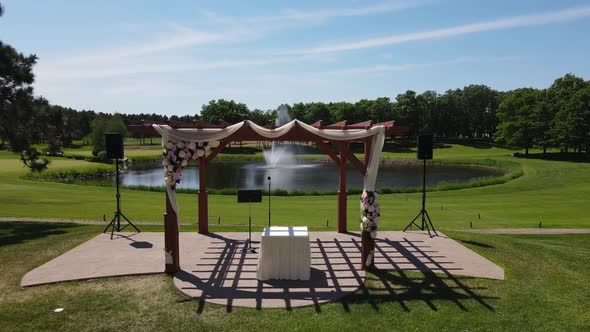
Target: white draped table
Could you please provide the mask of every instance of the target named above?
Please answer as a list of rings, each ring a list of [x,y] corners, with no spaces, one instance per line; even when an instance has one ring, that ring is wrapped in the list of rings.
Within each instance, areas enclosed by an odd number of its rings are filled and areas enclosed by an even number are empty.
[[[308,230],[306,226],[296,227],[276,226],[265,227],[261,240],[260,252],[258,260],[257,280],[279,279],[294,280],[309,280],[311,260]]]

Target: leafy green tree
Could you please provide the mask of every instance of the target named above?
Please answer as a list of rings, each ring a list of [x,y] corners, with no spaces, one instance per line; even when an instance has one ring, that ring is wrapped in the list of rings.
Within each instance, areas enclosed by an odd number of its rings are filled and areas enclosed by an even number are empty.
[[[121,115],[117,113],[110,117],[109,117],[107,122],[106,123],[106,133],[116,133],[120,134],[124,139],[127,135],[127,127]]]
[[[438,95],[436,91],[428,90],[421,94],[416,97],[417,104],[418,122],[414,125],[418,132],[423,133],[433,133],[433,127],[432,120],[434,111],[437,106],[438,100]]]
[[[398,94],[396,98],[396,102],[393,107],[397,116],[400,124],[409,126],[416,133],[420,133],[420,118],[419,103],[416,92],[409,90],[404,93]]]
[[[470,85],[463,88],[463,100],[465,113],[464,118],[466,127],[464,128],[470,136],[477,137],[491,137],[496,129],[498,122],[496,114],[500,103],[498,92],[484,85]]]
[[[369,115],[374,109],[373,105],[375,101],[366,99],[361,99],[354,104],[355,112],[357,118],[356,122],[360,121],[373,120]]]
[[[500,122],[497,128],[496,141],[515,147],[525,148],[525,154],[528,155],[530,149],[535,143],[535,129],[538,125],[535,116],[542,102],[542,92],[533,88],[523,88],[512,91],[503,101],[499,107],[498,115]]]
[[[554,138],[559,141],[562,146],[571,147],[580,152],[584,149],[588,154],[590,142],[590,86],[586,85],[585,87],[579,90],[564,104],[562,109],[555,115],[555,122],[553,130]]]
[[[262,126],[267,125],[273,123],[273,119],[274,117],[271,111],[263,111],[259,109],[256,109],[249,113],[249,120],[250,120],[257,124]]]
[[[92,129],[91,138],[93,146],[92,152],[94,156],[98,156],[101,152],[106,150],[106,144],[105,137],[107,133],[116,133],[120,134],[123,138],[127,136],[127,127],[123,121],[123,117],[119,114],[115,114],[113,115],[100,115],[93,120],[91,125]]]
[[[90,136],[93,146],[92,154],[97,157],[99,153],[106,150],[105,135],[107,131],[107,125],[108,119],[104,116],[98,116],[92,121],[91,125],[92,131]]]
[[[540,90],[540,99],[532,115],[534,120],[533,131],[535,146],[543,149],[543,154],[546,154],[547,148],[551,146],[553,141],[551,135],[551,131],[555,116],[550,107],[547,98],[547,90]]]
[[[309,103],[308,106],[309,113],[308,114],[308,118],[310,122],[314,122],[321,119],[324,123],[328,124],[333,122],[328,106],[324,103],[320,102],[315,102],[313,103]]]
[[[223,99],[211,100],[208,105],[203,105],[200,116],[203,121],[211,123],[218,123],[222,121],[226,121],[230,123],[237,123],[246,119],[248,119],[249,111],[246,105],[242,103],[237,103],[233,100],[228,101]]]
[[[457,137],[463,132],[462,123],[463,113],[464,115],[463,92],[462,89],[448,90],[437,98],[437,107],[433,114],[433,131],[437,136],[448,137]]]
[[[0,136],[4,140],[9,141],[14,152],[20,152],[30,144],[27,133],[28,127],[33,119],[33,110],[32,106],[34,77],[32,68],[38,58],[34,55],[25,56],[10,46],[0,42],[0,105],[2,112],[0,112]]]
[[[21,159],[32,171],[43,171],[50,162],[46,159],[39,160],[39,154],[32,146],[33,142],[42,132],[43,124],[36,109],[33,94],[34,75],[32,69],[38,58],[34,55],[26,56],[18,52],[12,47],[0,42],[0,136],[3,141],[8,141],[13,152],[21,153]]]
[[[364,120],[372,120],[377,123],[384,122],[392,119],[393,112],[392,107],[392,103],[388,97],[381,97],[376,99],[372,102],[364,116],[369,118]]]
[[[289,113],[292,119],[296,119],[309,124],[311,121],[309,118],[309,113],[308,104],[302,103],[296,103],[290,108]]]
[[[572,109],[565,108],[575,94],[589,86],[588,82],[572,74],[567,74],[562,77],[558,78],[554,82],[547,90],[546,98],[549,116],[554,118],[550,133],[553,145],[560,147],[566,151],[571,147],[576,146],[576,138],[572,137],[572,134],[575,129],[575,125],[572,115],[568,114]]]
[[[350,103],[346,102],[339,102],[335,103],[329,103],[328,107],[330,111],[330,118],[336,122],[344,120],[348,120],[350,124],[358,122],[363,121],[363,120],[358,113],[354,105]]]

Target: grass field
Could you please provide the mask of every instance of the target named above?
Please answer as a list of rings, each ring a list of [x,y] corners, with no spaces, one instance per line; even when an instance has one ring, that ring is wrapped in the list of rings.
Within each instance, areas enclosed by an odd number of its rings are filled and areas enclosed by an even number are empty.
[[[536,227],[541,220],[544,227],[590,227],[590,218],[586,212],[590,181],[590,164],[513,158],[510,150],[493,147],[449,145],[434,151],[439,160],[508,160],[520,163],[524,172],[523,176],[503,184],[459,190],[433,192],[428,195],[428,209],[436,226],[458,241],[505,268],[506,280],[500,281],[442,275],[391,271],[368,275],[365,285],[356,293],[340,301],[320,306],[294,309],[261,310],[237,308],[198,303],[182,295],[175,289],[169,276],[161,275],[101,279],[20,289],[20,279],[28,271],[93,237],[103,229],[101,225],[86,226],[70,224],[15,222],[0,222],[0,331],[56,330],[65,331],[98,330],[162,331],[191,330],[341,330],[397,330],[418,331],[429,330],[508,331],[584,331],[590,329],[588,276],[590,272],[590,235],[488,235],[457,232],[452,230],[467,228],[472,221],[475,228]],[[20,178],[26,171],[13,153],[0,152],[0,217],[84,219],[100,220],[104,214],[111,216],[113,207],[113,188],[31,181]],[[336,196],[296,197],[273,197],[273,222],[277,224],[308,225],[317,230],[335,230]],[[211,231],[246,230],[247,207],[236,203],[233,196],[209,195]],[[383,217],[380,229],[399,230],[419,211],[420,194],[389,194],[380,196]],[[133,220],[161,222],[164,209],[164,193],[124,189],[123,194],[123,210]],[[197,199],[195,194],[178,194],[184,231],[195,230]],[[57,158],[52,160],[51,169],[96,168],[97,164],[71,159]],[[358,198],[353,194],[349,199],[349,228],[354,231],[358,226]],[[385,158],[414,158],[414,151],[384,153]],[[255,224],[266,223],[266,208],[253,210]],[[151,149],[137,149],[136,156],[145,157],[152,153]],[[162,230],[160,226],[142,225],[144,231]],[[66,308],[61,314],[52,312],[57,307]],[[107,169],[113,166],[98,165]]]
[[[517,158],[509,157],[513,151],[494,147],[483,148],[458,145],[450,145],[434,151],[438,160],[479,160],[483,159],[506,160],[521,163],[524,172],[523,176],[503,184],[460,190],[433,192],[428,195],[428,210],[437,227],[444,230],[468,228],[471,222],[475,228],[520,227],[537,227],[540,221],[546,227],[590,227],[590,216],[586,211],[587,198],[590,191],[590,164]],[[14,155],[0,151],[0,217],[22,217],[102,220],[103,216],[112,214],[114,197],[112,188],[28,181],[20,178],[26,171]],[[278,224],[307,225],[321,229],[334,229],[336,218],[336,196],[272,197],[273,223]],[[419,211],[421,195],[417,193],[381,195],[380,200],[382,210],[381,229],[399,230]],[[136,221],[161,221],[164,210],[164,193],[132,190],[123,190],[123,208],[127,216]],[[237,204],[234,196],[209,195],[210,223],[214,230],[243,230],[247,216],[247,206]],[[197,216],[197,199],[195,194],[178,194],[182,224],[195,224]],[[51,168],[56,169],[94,167],[98,164],[62,158],[52,160]],[[348,205],[348,227],[355,230],[358,226],[358,195],[350,195]],[[253,208],[253,219],[255,224],[265,224],[267,208]],[[384,158],[414,158],[414,152],[408,151],[403,153],[385,152]],[[267,207],[264,200],[261,207]]]
[[[58,330],[62,331],[109,330],[144,331],[213,330],[258,330],[262,331],[297,330],[332,331],[387,330],[421,331],[585,331],[590,327],[590,312],[586,309],[590,291],[587,286],[590,269],[590,237],[586,235],[517,236],[450,233],[452,237],[502,266],[506,272],[506,281],[499,281],[419,273],[387,272],[368,276],[365,286],[344,300],[320,306],[289,310],[279,309],[257,310],[206,304],[202,306],[180,294],[173,286],[170,277],[162,275],[100,279],[21,289],[18,285],[23,274],[33,268],[94,236],[101,226],[83,226],[68,224],[10,223],[0,222],[0,257],[3,267],[0,271],[0,331]],[[65,308],[63,313],[53,313],[54,308]]]

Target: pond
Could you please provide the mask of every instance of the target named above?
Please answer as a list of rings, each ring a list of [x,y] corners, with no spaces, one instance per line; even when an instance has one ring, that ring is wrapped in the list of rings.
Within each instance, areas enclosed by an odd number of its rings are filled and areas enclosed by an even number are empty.
[[[280,165],[275,168],[269,168],[264,161],[255,162],[251,161],[246,162],[226,161],[217,160],[209,164],[207,171],[207,188],[218,189],[230,188],[239,189],[268,189],[267,177],[271,176],[271,189],[299,190],[336,191],[338,187],[339,174],[337,166],[333,162],[299,161],[295,164],[287,165]],[[499,169],[486,167],[434,164],[427,166],[427,186],[435,186],[442,182],[466,182],[473,179],[480,178],[501,176],[504,172]],[[403,164],[380,165],[376,188],[387,188],[417,187],[422,185],[422,164]],[[141,185],[158,187],[163,185],[163,167],[158,166],[148,170],[135,170],[131,169],[121,177],[122,185]],[[199,189],[198,168],[193,166],[184,169],[181,182],[177,188]],[[347,189],[362,189],[363,178],[358,170],[351,167],[347,170]]]

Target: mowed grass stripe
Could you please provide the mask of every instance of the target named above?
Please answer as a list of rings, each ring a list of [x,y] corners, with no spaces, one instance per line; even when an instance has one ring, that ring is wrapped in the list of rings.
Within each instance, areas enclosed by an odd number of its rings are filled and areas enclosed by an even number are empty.
[[[468,227],[471,222],[477,228],[518,227],[536,227],[540,221],[547,227],[590,227],[590,215],[585,212],[586,198],[590,192],[590,164],[582,163],[520,159],[509,156],[513,151],[498,148],[482,149],[458,145],[445,148],[435,150],[435,156],[442,160],[463,159],[491,159],[515,161],[523,165],[524,175],[507,183],[474,188],[428,193],[427,207],[435,225],[441,229],[459,229]],[[114,209],[114,192],[112,188],[28,181],[19,178],[26,171],[14,155],[6,152],[0,152],[0,217],[27,217],[101,220],[104,214],[109,218]],[[323,228],[328,220],[328,229],[335,229],[337,204],[336,196],[316,196],[286,197],[272,196],[272,222],[276,225],[306,225]],[[381,229],[392,230],[403,228],[420,209],[421,193],[406,194],[389,194],[379,196],[382,210]],[[164,193],[123,189],[123,207],[125,214],[135,221],[161,221],[164,210]],[[242,225],[247,223],[248,205],[237,204],[235,196],[209,195],[210,224],[215,225],[221,217],[221,225]],[[197,219],[197,196],[193,194],[178,194],[182,223],[195,224]],[[96,167],[96,163],[58,158],[51,163],[52,169]],[[351,230],[358,229],[358,195],[349,195],[348,200],[348,223]],[[267,224],[267,201],[265,196],[262,203],[253,205],[252,213],[254,224]],[[402,153],[400,157],[413,157],[413,153]],[[398,155],[386,151],[385,156]]]

